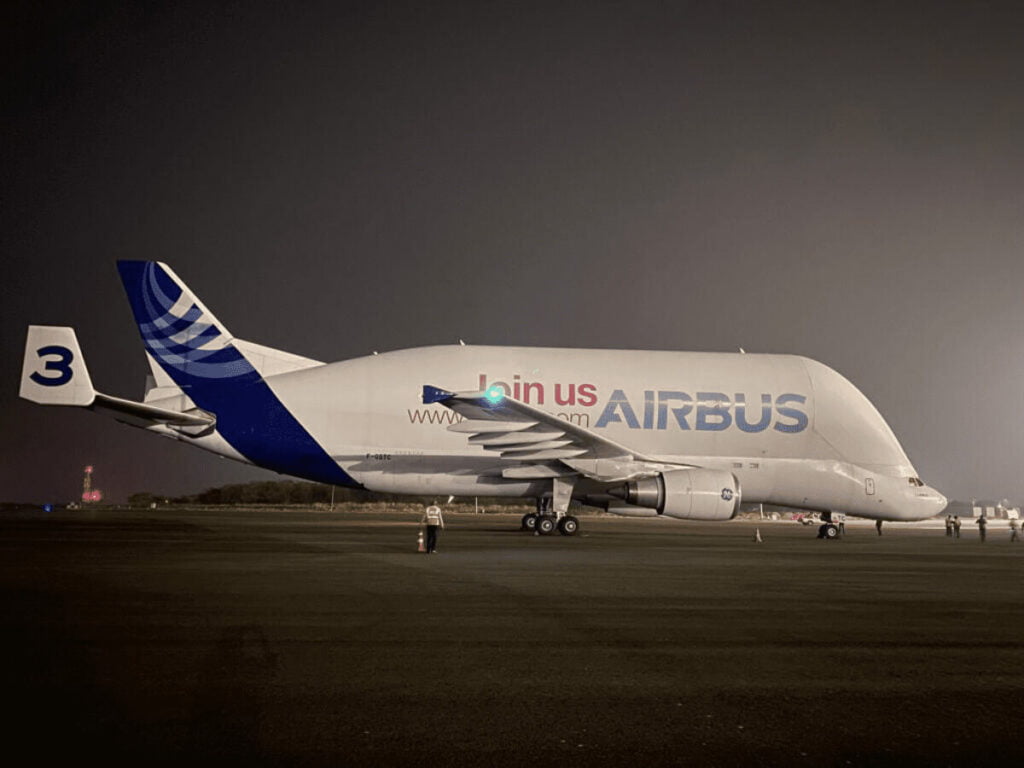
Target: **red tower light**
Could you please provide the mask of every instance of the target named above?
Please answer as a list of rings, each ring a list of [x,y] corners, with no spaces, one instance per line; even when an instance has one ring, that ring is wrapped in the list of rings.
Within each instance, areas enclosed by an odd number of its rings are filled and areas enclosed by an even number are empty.
[[[102,497],[100,492],[92,488],[91,476],[93,472],[93,465],[85,466],[83,480],[82,501],[87,503],[99,501]]]

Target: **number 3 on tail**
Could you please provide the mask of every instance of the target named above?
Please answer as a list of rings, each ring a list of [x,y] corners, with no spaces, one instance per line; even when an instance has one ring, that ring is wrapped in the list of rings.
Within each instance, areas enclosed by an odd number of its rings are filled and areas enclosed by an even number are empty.
[[[73,353],[66,347],[54,345],[40,347],[36,352],[38,357],[43,358],[54,355],[60,359],[46,361],[44,369],[48,371],[54,371],[56,375],[43,375],[38,371],[31,374],[29,379],[38,384],[44,386],[60,386],[70,381],[73,376],[71,365],[74,359]]]

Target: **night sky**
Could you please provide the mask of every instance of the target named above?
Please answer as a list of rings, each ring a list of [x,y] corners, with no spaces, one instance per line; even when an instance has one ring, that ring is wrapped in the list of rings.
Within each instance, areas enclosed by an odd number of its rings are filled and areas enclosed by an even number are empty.
[[[44,408],[16,398],[27,324],[73,325],[98,390],[140,399],[148,367],[115,267],[118,257],[167,261],[236,336],[326,361],[419,345],[456,343],[796,353],[818,359],[849,377],[882,411],[924,480],[952,498],[1024,498],[1024,14],[1017,3],[471,3],[239,4],[26,4],[4,13],[0,323],[0,501],[63,501],[77,496],[83,465],[96,465],[96,485],[117,501],[136,491],[181,494],[231,482],[276,477],[75,409]]]

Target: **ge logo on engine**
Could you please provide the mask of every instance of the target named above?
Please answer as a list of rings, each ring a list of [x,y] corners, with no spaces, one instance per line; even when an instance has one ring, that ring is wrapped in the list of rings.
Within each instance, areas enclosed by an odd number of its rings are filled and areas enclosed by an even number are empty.
[[[721,494],[721,498],[726,501],[730,501],[733,497],[733,493],[732,489],[728,488],[723,488]]]

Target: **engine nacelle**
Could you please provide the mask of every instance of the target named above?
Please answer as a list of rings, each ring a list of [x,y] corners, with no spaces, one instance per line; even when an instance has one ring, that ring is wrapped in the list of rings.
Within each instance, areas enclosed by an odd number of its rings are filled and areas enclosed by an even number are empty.
[[[637,506],[617,506],[609,505],[606,510],[610,513],[622,516],[636,518],[650,518],[657,517],[659,513],[656,510]]]
[[[633,505],[653,510],[658,514],[679,519],[710,520],[718,521],[732,519],[740,509],[741,492],[738,480],[731,472],[698,468],[674,470],[651,477],[629,482],[617,493],[611,492]]]

